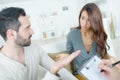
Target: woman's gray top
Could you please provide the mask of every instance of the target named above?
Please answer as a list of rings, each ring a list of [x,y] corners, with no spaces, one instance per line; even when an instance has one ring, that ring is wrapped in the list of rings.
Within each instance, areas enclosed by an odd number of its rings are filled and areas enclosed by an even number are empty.
[[[84,44],[82,39],[80,30],[79,29],[75,29],[71,31],[67,36],[67,42],[66,46],[67,50],[67,53],[71,54],[73,52],[77,50],[81,50],[81,53],[74,59],[73,64],[73,69],[76,74],[76,72],[79,73],[78,70],[79,69],[83,66],[81,65],[83,65],[93,56],[97,54],[96,50],[96,46],[97,46],[95,42],[92,42],[91,48],[89,52],[86,51]]]

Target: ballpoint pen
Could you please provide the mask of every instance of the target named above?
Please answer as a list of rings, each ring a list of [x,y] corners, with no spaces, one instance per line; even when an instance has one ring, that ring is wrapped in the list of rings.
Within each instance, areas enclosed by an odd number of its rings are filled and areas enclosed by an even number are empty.
[[[111,67],[111,68],[120,63],[120,60],[110,65],[109,67]],[[100,72],[104,72],[105,70],[102,69]]]

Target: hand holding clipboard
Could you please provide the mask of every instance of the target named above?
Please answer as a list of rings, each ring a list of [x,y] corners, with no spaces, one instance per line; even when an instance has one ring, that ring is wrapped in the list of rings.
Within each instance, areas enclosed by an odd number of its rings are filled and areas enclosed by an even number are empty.
[[[101,70],[100,72],[103,76],[107,77],[108,80],[120,80],[120,72],[118,68],[118,66],[116,66],[118,64],[120,63],[120,61],[118,61],[112,64],[110,63],[110,61],[107,60],[104,60],[99,64],[98,68]],[[115,67],[116,66],[116,67]]]
[[[101,61],[101,59],[96,56],[92,57],[81,69],[80,72],[89,80],[109,80],[106,78],[101,74],[99,68],[98,70],[98,66]]]
[[[120,60],[114,63],[109,66],[111,68],[115,66],[120,63]],[[100,72],[104,72],[105,70],[102,69]]]

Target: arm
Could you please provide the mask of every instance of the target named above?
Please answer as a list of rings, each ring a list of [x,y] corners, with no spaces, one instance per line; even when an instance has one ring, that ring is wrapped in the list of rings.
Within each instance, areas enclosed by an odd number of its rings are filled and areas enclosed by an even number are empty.
[[[73,46],[71,38],[71,35],[69,34],[68,33],[67,37],[66,50],[68,54],[69,52],[69,54],[73,52],[74,52]]]
[[[53,74],[52,74],[48,71],[45,75],[45,77],[41,80],[59,80],[59,77],[58,77]]]
[[[118,61],[118,59],[117,58],[113,56],[109,56],[110,58],[111,63],[114,63]],[[120,64],[117,64],[116,66],[120,71]]]
[[[75,52],[74,52],[67,57],[55,62],[51,68],[51,70],[50,68],[51,73],[55,74],[62,68],[66,66],[72,62],[72,60],[80,54],[80,50],[79,50]]]
[[[50,74],[46,74],[45,78],[43,80],[47,79],[47,77],[51,78],[50,77],[51,76],[47,76],[51,74],[52,75],[54,74],[54,76],[58,73],[62,79],[67,80],[71,78],[74,80],[76,80],[76,78],[68,71],[64,69],[60,69],[62,68],[68,64],[78,55],[79,55],[80,51],[78,51],[74,53],[69,56],[69,57],[59,61],[55,62],[54,62],[51,64],[48,63],[52,61],[47,55],[41,56],[44,58],[40,58],[46,60],[41,62],[44,68],[45,66],[46,68],[47,64],[48,64],[50,72],[49,71]],[[48,57],[45,57],[46,56]],[[43,62],[44,62],[44,63],[43,64]],[[68,78],[68,76],[69,76],[69,77]],[[53,79],[53,80],[54,80],[55,79]],[[56,80],[57,80],[57,79],[56,78]],[[51,79],[51,80],[52,80],[52,79]]]
[[[43,49],[42,48],[40,53],[39,51],[40,55],[40,59],[39,62],[40,60],[39,64],[43,67],[48,70],[50,70],[50,69],[55,62],[51,59]]]
[[[0,80],[16,80],[10,77],[6,76],[7,75],[2,72],[0,72]]]
[[[0,80],[14,80],[6,77],[5,76],[4,78],[5,74],[4,76],[0,76]]]
[[[40,65],[41,65],[47,69],[51,69],[50,68],[52,64],[53,66],[54,62],[47,54],[46,56],[47,53],[42,49],[38,51],[41,51],[39,52],[40,54],[40,58],[39,62],[40,60]],[[70,37],[72,35],[68,35],[67,38],[67,42],[66,46],[67,48],[67,52],[70,53],[74,52],[72,43]],[[61,57],[63,58],[65,57],[62,57],[66,55],[66,57],[69,55],[67,55],[66,54]]]
[[[109,66],[111,63],[107,60],[105,60],[101,62],[98,67],[100,70],[106,70],[103,72],[101,72],[103,76],[107,77],[109,80],[119,80],[120,78],[120,72],[116,67],[110,68]]]

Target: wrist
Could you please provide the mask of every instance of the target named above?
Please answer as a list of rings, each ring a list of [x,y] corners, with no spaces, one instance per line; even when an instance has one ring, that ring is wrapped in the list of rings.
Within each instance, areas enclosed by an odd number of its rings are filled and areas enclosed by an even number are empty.
[[[55,66],[53,66],[50,70],[51,73],[56,75],[59,69]]]

